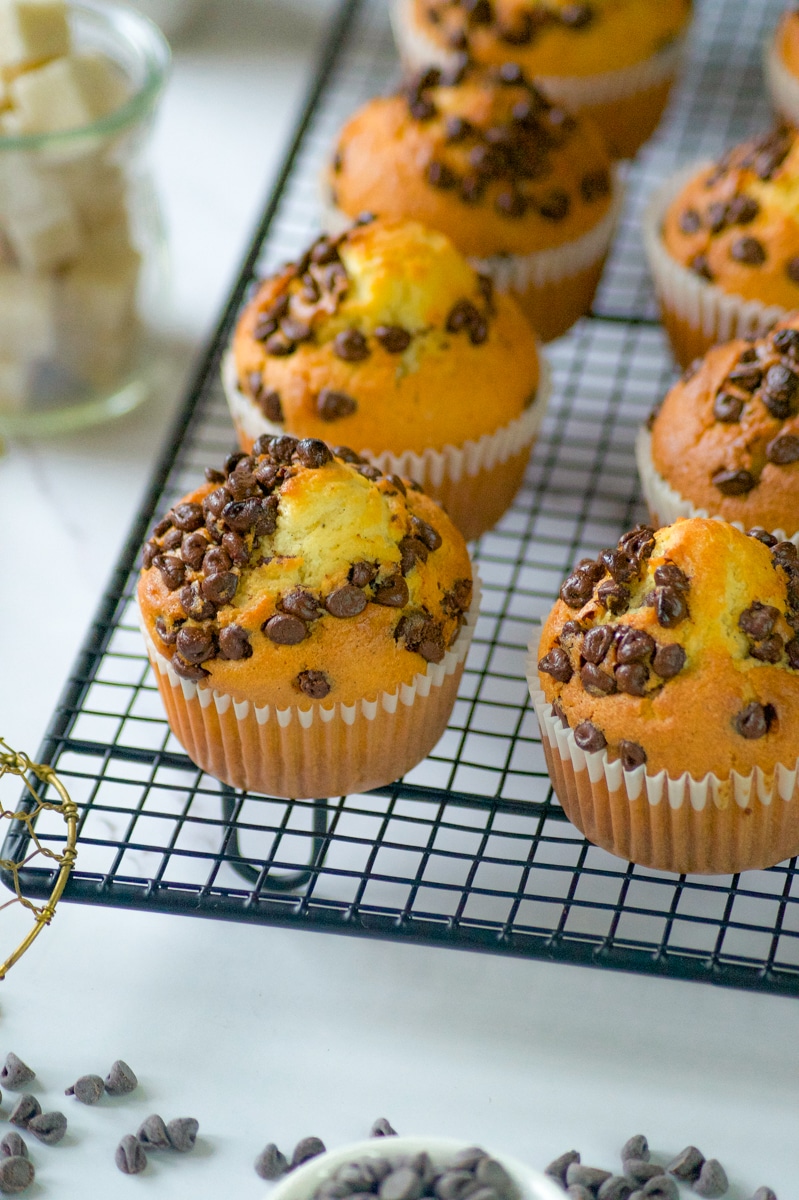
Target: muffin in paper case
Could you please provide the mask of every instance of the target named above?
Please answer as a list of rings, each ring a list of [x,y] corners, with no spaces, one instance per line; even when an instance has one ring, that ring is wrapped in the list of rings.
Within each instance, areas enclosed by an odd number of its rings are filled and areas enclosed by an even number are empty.
[[[776,541],[790,539],[799,544],[799,316],[778,324],[767,336],[753,341],[740,339],[714,347],[673,386],[637,436],[636,457],[643,490],[654,525],[669,524],[679,517],[712,516],[727,520],[746,532],[755,527],[770,533]]]
[[[774,108],[785,120],[794,125],[799,124],[799,75],[796,70],[799,65],[799,15],[794,9],[785,13],[775,29],[773,37],[767,40],[764,46],[763,64],[765,80]]]
[[[792,542],[770,547],[720,521],[693,518],[656,531],[641,525],[594,560],[583,560],[562,585],[559,602],[531,642],[527,676],[553,786],[566,814],[590,840],[615,854],[650,867],[673,871],[723,874],[772,865],[799,853],[799,556]]]
[[[262,283],[238,320],[231,351],[223,363],[224,389],[242,448],[247,451],[263,433],[324,437],[346,444],[385,473],[412,477],[442,504],[468,540],[478,536],[501,518],[519,486],[549,398],[549,377],[532,329],[514,299],[496,292],[488,278],[469,265],[446,236],[414,222],[376,221],[355,225],[336,238],[320,237],[298,263]]]
[[[210,471],[208,483],[178,502],[156,526],[144,549],[144,564],[137,594],[145,641],[172,730],[195,764],[233,786],[271,795],[310,798],[367,789],[390,782],[421,760],[441,737],[452,707],[477,616],[479,597],[463,538],[440,508],[412,484],[349,461],[316,439],[260,438],[250,454],[232,454],[221,471]]]
[[[373,98],[351,117],[342,130],[323,182],[330,228],[340,228],[343,215],[351,220],[365,210],[393,220],[413,218],[447,234],[466,257],[519,301],[540,338],[546,342],[562,334],[590,308],[612,238],[621,203],[621,186],[600,134],[589,117],[577,117],[556,105],[515,66],[483,69],[467,64],[450,73],[428,68],[405,82],[393,96]]]
[[[618,158],[631,158],[657,128],[683,59],[691,7],[689,0],[661,3],[654,13],[651,4],[630,0],[612,6],[562,6],[571,10],[565,20],[557,6],[540,6],[535,14],[516,0],[500,0],[495,11],[484,10],[485,21],[467,17],[454,5],[434,24],[429,15],[443,6],[414,0],[392,0],[391,11],[395,39],[405,67],[417,71],[433,65],[452,71],[465,52],[476,62],[496,65],[515,62],[557,103],[590,116],[598,125],[612,154]]]

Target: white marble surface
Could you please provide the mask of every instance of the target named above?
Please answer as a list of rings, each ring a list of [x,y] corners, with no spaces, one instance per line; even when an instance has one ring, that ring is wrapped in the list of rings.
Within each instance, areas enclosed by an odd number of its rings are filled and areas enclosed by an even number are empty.
[[[44,1107],[64,1107],[72,1119],[67,1141],[58,1148],[33,1147],[39,1177],[31,1197],[113,1199],[141,1194],[169,1198],[261,1197],[268,1191],[252,1172],[252,1159],[269,1139],[289,1150],[302,1135],[318,1134],[331,1146],[362,1137],[375,1117],[387,1115],[399,1130],[474,1138],[539,1166],[576,1144],[588,1159],[609,1167],[626,1136],[643,1129],[659,1151],[675,1152],[691,1140],[726,1162],[736,1182],[735,1200],[747,1200],[758,1184],[769,1183],[783,1200],[797,1197],[799,1089],[799,1006],[794,1001],[650,979],[435,949],[63,904],[53,924],[0,988],[0,1056],[12,1048],[38,1070]],[[265,0],[217,0],[179,51],[155,137],[155,165],[170,225],[176,289],[165,329],[172,346],[173,372],[157,401],[116,425],[49,442],[10,444],[0,466],[2,560],[0,733],[17,747],[35,750],[140,499],[184,376],[228,289],[289,131],[330,3]],[[112,1164],[115,1142],[151,1112],[199,1117],[202,1139],[194,1155],[155,1158],[144,1177],[124,1178]],[[104,1072],[119,1055],[129,1061],[143,1081],[135,1096],[87,1110],[60,1095],[79,1073]],[[0,1133],[11,1104],[7,1094],[0,1109]]]

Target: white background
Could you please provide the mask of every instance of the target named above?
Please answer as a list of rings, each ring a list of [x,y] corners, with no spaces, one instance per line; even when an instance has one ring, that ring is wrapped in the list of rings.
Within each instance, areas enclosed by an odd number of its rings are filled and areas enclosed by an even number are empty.
[[[332,1146],[363,1137],[376,1116],[387,1116],[402,1133],[436,1133],[481,1141],[538,1166],[575,1145],[596,1165],[610,1166],[627,1136],[644,1130],[657,1150],[674,1154],[690,1140],[727,1164],[741,1200],[768,1182],[783,1200],[799,1197],[799,1006],[796,1002],[686,984],[458,952],[62,904],[54,922],[0,988],[0,1058],[11,1048],[36,1068],[42,1105],[67,1111],[71,1131],[59,1148],[33,1147],[38,1176],[32,1197],[261,1197],[268,1191],[252,1171],[252,1159],[272,1139],[288,1153],[299,1138],[315,1133]],[[33,754],[133,517],[185,377],[227,293],[291,128],[331,3],[219,0],[180,47],[155,134],[154,165],[169,224],[176,289],[163,333],[170,345],[171,379],[154,401],[117,425],[46,442],[9,444],[0,463],[0,674],[0,736]],[[146,1175],[126,1179],[112,1165],[115,1143],[151,1112],[198,1117],[202,1134],[194,1155],[153,1157]],[[129,1061],[142,1083],[134,1096],[86,1109],[60,1094],[79,1073],[105,1073],[116,1056]],[[4,1096],[0,1116],[6,1119],[14,1097]]]

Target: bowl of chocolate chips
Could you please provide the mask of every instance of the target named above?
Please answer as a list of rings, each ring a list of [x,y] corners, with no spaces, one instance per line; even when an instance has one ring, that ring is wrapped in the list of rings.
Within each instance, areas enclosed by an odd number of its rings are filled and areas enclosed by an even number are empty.
[[[492,1154],[487,1148],[456,1139],[415,1136],[392,1136],[359,1142],[319,1155],[285,1176],[272,1193],[270,1200],[346,1200],[350,1198],[384,1200],[562,1200],[563,1192],[553,1179],[503,1154]]]

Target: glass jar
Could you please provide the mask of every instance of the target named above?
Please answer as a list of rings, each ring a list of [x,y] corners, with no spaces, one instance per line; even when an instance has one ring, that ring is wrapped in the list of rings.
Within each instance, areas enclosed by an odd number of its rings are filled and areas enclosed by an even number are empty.
[[[0,434],[40,434],[79,427],[130,411],[148,395],[154,357],[148,343],[145,319],[166,287],[166,249],[162,221],[143,153],[170,60],[169,47],[156,25],[130,9],[84,0],[67,6],[67,26],[54,57],[29,69],[5,66],[5,95],[0,78]],[[75,114],[101,110],[106,114],[75,125]]]

